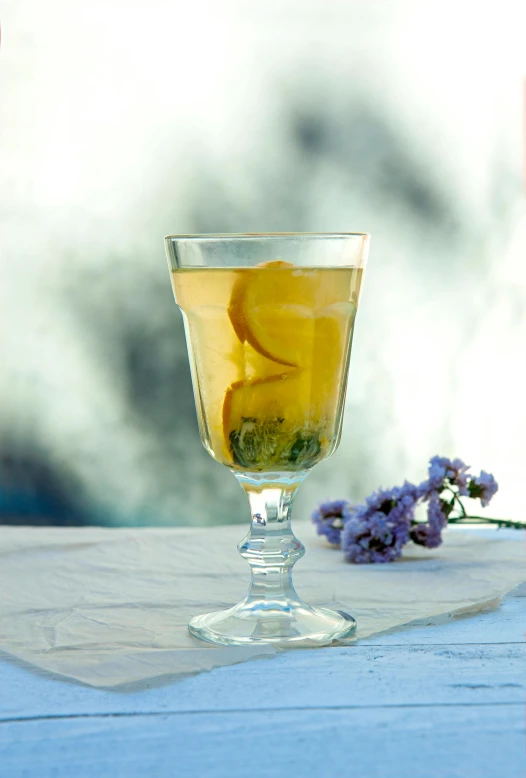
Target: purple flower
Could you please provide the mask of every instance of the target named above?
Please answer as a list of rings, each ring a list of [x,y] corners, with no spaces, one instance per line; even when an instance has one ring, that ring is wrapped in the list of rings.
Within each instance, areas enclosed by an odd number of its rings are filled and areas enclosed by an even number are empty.
[[[339,545],[341,540],[341,534],[350,504],[345,500],[335,500],[326,502],[319,505],[317,509],[313,512],[311,517],[316,527],[318,535],[325,535],[330,544]]]
[[[427,521],[413,525],[410,534],[411,540],[417,544],[430,548],[434,548],[438,546],[442,543],[441,531],[447,524],[447,516],[444,510],[445,506],[437,491],[432,491],[428,497]]]
[[[319,534],[324,535],[334,545],[341,544],[346,561],[356,563],[383,563],[392,561],[400,557],[404,544],[411,540],[415,543],[430,549],[438,547],[442,542],[442,531],[450,520],[460,524],[470,519],[459,497],[465,496],[480,499],[483,507],[488,505],[499,488],[493,475],[482,470],[479,476],[468,474],[469,466],[458,458],[450,459],[446,457],[434,456],[429,462],[427,479],[417,486],[406,481],[401,487],[394,487],[389,490],[381,489],[368,496],[362,504],[354,505],[343,499],[324,503],[311,515]],[[427,520],[423,522],[415,520],[415,507],[422,502],[427,503]],[[511,522],[500,522],[496,522],[506,526],[516,526]]]
[[[427,514],[428,524],[434,529],[440,531],[447,525],[447,514],[444,508],[448,507],[440,497],[439,492],[435,492],[430,495],[428,503]]]
[[[390,490],[379,490],[368,497],[364,503],[357,506],[351,506],[347,509],[342,536],[342,546],[346,560],[353,563],[388,562],[393,561],[401,555],[402,547],[409,539],[411,522],[414,514],[414,508],[418,499],[418,488],[406,481],[402,487],[396,487]]]
[[[475,498],[480,498],[482,507],[486,507],[490,502],[493,497],[498,490],[498,484],[493,475],[482,470],[479,476],[471,479],[468,489],[469,496]]]
[[[451,485],[457,486],[459,495],[464,496],[468,496],[468,480],[467,471],[470,467],[458,458],[452,460],[446,457],[435,456],[429,461],[428,474],[428,491],[439,490],[445,486],[444,481],[448,480]],[[425,486],[425,482],[420,486]]]
[[[410,535],[411,540],[415,543],[430,549],[438,547],[442,542],[441,532],[427,523],[423,522],[413,526]]]

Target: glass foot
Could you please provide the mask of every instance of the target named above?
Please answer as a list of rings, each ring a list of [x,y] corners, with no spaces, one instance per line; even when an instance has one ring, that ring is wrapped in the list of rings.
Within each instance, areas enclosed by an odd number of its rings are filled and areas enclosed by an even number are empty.
[[[229,609],[197,616],[191,619],[188,628],[193,636],[210,643],[225,645],[244,645],[258,643],[271,643],[283,647],[311,647],[327,645],[350,636],[356,628],[356,623],[353,617],[345,613],[324,608],[311,607],[301,601],[281,603],[275,602],[249,602],[244,601]]]

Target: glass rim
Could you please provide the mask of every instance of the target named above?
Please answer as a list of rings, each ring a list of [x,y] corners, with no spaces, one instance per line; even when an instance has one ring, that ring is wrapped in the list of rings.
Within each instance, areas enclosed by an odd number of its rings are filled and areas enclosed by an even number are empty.
[[[274,239],[281,240],[289,238],[296,239],[322,239],[369,238],[371,237],[370,233],[364,232],[269,232],[267,233],[213,233],[191,234],[172,234],[165,236],[165,241],[186,241],[190,242],[222,240],[233,240],[238,241],[264,239]]]

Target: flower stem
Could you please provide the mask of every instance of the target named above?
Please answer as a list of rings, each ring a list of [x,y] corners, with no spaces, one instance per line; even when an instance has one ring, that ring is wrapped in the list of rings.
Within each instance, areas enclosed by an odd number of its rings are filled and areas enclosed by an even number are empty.
[[[452,508],[456,503],[461,512],[461,518],[466,517],[467,515],[464,506],[459,497],[458,493],[451,488],[451,486],[445,486],[452,495],[452,499],[449,504]]]
[[[456,497],[456,501],[460,508],[462,515],[463,518],[467,517],[467,513],[466,512],[463,504],[457,494]]]
[[[448,521],[449,524],[489,523],[501,527],[506,528],[526,529],[526,522],[487,517],[468,515],[464,512],[463,516],[454,517],[450,517]]]

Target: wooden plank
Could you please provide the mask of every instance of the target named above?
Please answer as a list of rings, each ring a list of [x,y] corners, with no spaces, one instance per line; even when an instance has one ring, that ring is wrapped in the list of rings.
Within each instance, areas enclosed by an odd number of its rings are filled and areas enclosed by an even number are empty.
[[[270,660],[256,660],[235,666],[221,668],[173,684],[126,693],[93,689],[34,675],[13,665],[8,673],[3,663],[0,679],[0,720],[54,715],[224,711],[235,710],[271,710],[275,708],[330,708],[377,705],[478,704],[523,702],[526,694],[526,644],[495,645],[377,646],[353,646],[319,650],[288,651]]]
[[[0,764],[3,778],[89,778],[99,776],[118,778],[176,778],[186,776],[214,778],[281,778],[292,775],[315,778],[336,774],[383,778],[524,778],[526,763],[524,748],[524,704],[497,706],[425,707],[386,709],[241,712],[217,714],[173,714],[36,721],[0,725]]]
[[[522,642],[526,641],[526,586],[523,584],[508,595],[494,611],[447,618],[440,624],[424,624],[417,626],[407,626],[389,633],[360,641],[360,645],[434,645],[439,643],[472,644],[487,643]]]

